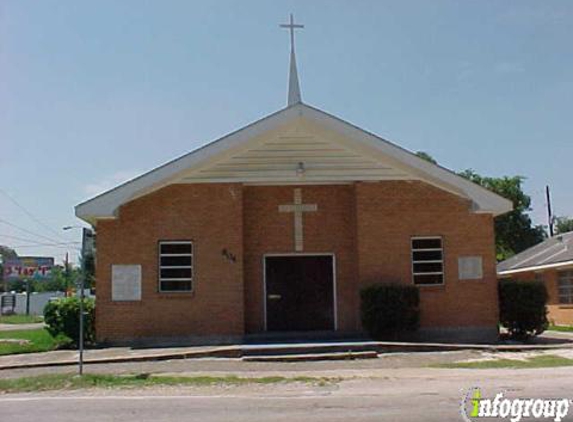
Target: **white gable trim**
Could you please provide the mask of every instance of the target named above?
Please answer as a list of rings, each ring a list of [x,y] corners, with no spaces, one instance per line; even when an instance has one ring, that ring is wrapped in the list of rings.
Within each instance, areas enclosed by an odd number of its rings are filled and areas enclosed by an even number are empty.
[[[554,263],[538,265],[531,266],[514,269],[511,269],[498,272],[498,276],[509,276],[515,274],[526,272],[543,270],[557,268],[569,268],[573,267],[573,260],[568,260],[570,261],[565,261]]]
[[[75,209],[76,216],[86,221],[93,223],[96,219],[115,217],[119,207],[127,202],[168,185],[182,173],[194,166],[217,155],[234,146],[239,145],[277,126],[284,123],[297,116],[296,105],[278,111],[247,126],[162,165],[144,174],[122,184],[91,199],[77,205]]]
[[[446,169],[428,162],[394,144],[320,110],[302,103],[298,103],[268,116],[202,147],[178,158],[76,206],[76,216],[91,223],[95,223],[97,219],[115,217],[120,206],[130,201],[173,183],[177,183],[181,176],[192,168],[199,166],[215,158],[220,158],[241,149],[254,138],[284,125],[298,117],[304,117],[355,142],[357,148],[363,148],[368,151],[378,151],[397,167],[404,169],[416,179],[422,180],[473,201],[475,211],[500,215],[513,209],[511,202],[493,193]],[[279,180],[269,181],[278,184]],[[292,183],[292,179],[283,182]]]
[[[310,115],[330,126],[351,139],[361,142],[378,149],[385,155],[408,167],[410,171],[423,180],[449,191],[453,190],[463,193],[465,197],[472,200],[476,206],[475,212],[491,213],[495,215],[500,215],[513,210],[513,204],[508,200],[468,180],[445,168],[422,159],[409,151],[397,145],[325,112],[310,106],[306,106]]]

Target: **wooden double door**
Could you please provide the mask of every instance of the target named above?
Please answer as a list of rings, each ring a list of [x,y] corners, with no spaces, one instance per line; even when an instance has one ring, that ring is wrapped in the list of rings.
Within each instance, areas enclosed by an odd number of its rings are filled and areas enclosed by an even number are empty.
[[[335,308],[334,257],[330,255],[291,255],[287,256],[265,256],[266,326],[267,331],[290,331],[335,330]]]

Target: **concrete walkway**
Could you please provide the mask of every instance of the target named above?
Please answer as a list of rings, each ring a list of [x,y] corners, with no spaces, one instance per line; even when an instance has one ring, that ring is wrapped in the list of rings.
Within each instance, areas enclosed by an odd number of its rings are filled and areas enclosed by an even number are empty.
[[[211,358],[236,358],[257,356],[323,354],[348,354],[351,359],[353,353],[357,354],[366,351],[374,351],[382,354],[399,352],[404,353],[423,352],[468,351],[510,352],[567,349],[573,349],[573,342],[567,342],[568,338],[559,340],[547,337],[548,344],[520,345],[485,345],[463,344],[421,343],[389,342],[340,342],[248,345],[239,344],[224,346],[205,346],[154,348],[113,347],[109,348],[87,350],[84,355],[84,362],[95,364],[154,361],[180,359]],[[73,365],[78,361],[78,350],[60,350],[41,353],[20,354],[0,356],[0,370],[10,369]]]
[[[204,347],[191,347],[148,349],[134,349],[126,347],[117,347],[86,350],[84,356],[84,363],[108,363],[129,362],[192,358],[211,357],[233,357],[233,346],[206,346]],[[77,350],[58,350],[49,352],[6,355],[0,357],[0,370],[9,369],[72,365],[77,364],[79,354]]]
[[[38,323],[18,324],[6,324],[0,323],[0,332],[9,331],[33,330],[39,329],[44,327],[46,325],[42,322]]]
[[[543,333],[538,337],[542,340],[546,339],[550,341],[563,340],[573,341],[573,332],[555,331],[550,331],[548,330]]]

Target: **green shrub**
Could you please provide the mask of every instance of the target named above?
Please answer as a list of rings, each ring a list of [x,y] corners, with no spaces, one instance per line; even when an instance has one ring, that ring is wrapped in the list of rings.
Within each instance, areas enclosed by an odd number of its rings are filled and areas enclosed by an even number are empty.
[[[363,327],[373,339],[379,340],[389,338],[394,338],[401,333],[416,330],[419,325],[419,291],[417,287],[409,285],[393,284],[375,284],[362,289],[360,293],[361,299],[361,318]]]
[[[71,297],[67,298],[62,298],[51,301],[47,304],[44,310],[44,320],[48,327],[47,328],[51,335],[55,337],[65,336],[71,340],[74,345],[78,345],[79,335],[79,313],[80,299],[76,297]],[[95,315],[95,303],[93,299],[86,298],[84,301],[84,342],[92,345],[95,341],[95,329],[94,325]]]
[[[501,325],[507,329],[511,337],[517,339],[526,339],[532,336],[540,334],[548,328],[547,312],[546,305],[548,298],[548,294],[544,282],[530,281],[525,282],[509,280],[501,280],[499,283],[499,297],[500,319]]]

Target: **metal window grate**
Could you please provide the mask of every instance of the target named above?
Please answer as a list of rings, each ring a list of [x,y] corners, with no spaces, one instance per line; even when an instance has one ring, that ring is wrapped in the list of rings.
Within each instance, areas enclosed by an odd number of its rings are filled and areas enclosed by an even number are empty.
[[[442,237],[412,237],[411,242],[412,272],[414,285],[436,285],[443,284],[444,280],[443,251]]]
[[[159,292],[180,292],[191,291],[193,286],[193,243],[190,241],[161,241],[159,244]]]

